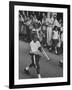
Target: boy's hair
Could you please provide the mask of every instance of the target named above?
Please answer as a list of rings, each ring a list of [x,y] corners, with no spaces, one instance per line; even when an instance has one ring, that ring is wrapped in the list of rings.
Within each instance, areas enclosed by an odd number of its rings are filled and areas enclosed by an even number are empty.
[[[60,30],[60,27],[57,27],[57,29],[60,33],[61,28]]]
[[[56,26],[54,26],[53,30],[55,30],[59,27]]]

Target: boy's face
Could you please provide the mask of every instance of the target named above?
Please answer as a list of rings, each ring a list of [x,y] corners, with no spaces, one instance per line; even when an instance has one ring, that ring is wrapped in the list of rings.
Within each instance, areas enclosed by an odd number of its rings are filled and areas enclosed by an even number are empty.
[[[36,42],[38,40],[34,38],[33,41]]]
[[[36,42],[37,40],[37,36],[34,36],[33,41]]]

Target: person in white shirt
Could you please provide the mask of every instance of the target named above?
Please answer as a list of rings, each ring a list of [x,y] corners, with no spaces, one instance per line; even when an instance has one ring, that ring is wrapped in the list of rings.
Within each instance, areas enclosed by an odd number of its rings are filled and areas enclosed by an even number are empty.
[[[28,67],[26,67],[24,71],[29,74],[29,68],[33,67],[33,65],[36,69],[38,77],[39,79],[41,77],[40,72],[39,60],[41,55],[41,47],[40,43],[37,39],[37,35],[35,34],[33,35],[33,39],[30,43],[30,47],[31,49],[30,53],[32,62]]]
[[[59,34],[58,27],[56,25],[53,29],[52,42],[52,47],[55,51],[56,55],[58,53],[57,50],[57,43],[58,45],[60,35]]]

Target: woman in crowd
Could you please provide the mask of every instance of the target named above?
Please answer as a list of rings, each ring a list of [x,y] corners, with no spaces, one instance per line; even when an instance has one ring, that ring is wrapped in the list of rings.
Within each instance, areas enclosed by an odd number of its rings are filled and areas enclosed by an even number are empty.
[[[48,11],[46,20],[47,30],[47,43],[50,48],[51,45],[52,34],[53,24],[53,19],[52,14],[53,13],[49,12]]]
[[[43,46],[47,46],[47,33],[46,20],[46,16],[44,12],[42,15],[43,16],[42,21],[42,29],[41,27],[42,33],[42,38],[43,36],[42,40],[43,38],[42,43]]]

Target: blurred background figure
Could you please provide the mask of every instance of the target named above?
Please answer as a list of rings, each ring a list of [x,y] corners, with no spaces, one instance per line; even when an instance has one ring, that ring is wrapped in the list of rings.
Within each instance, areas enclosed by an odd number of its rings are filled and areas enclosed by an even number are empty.
[[[53,28],[55,26],[60,27],[60,25],[57,19],[57,13],[55,12],[51,13],[53,14],[54,23],[53,24]]]
[[[42,34],[43,38],[42,43],[43,46],[47,46],[47,32],[46,19],[46,14],[44,12],[42,15],[42,26],[41,31],[42,29]]]
[[[52,34],[53,24],[53,19],[52,14],[53,13],[49,12],[48,11],[46,20],[47,30],[47,42],[49,48],[51,45]]]

